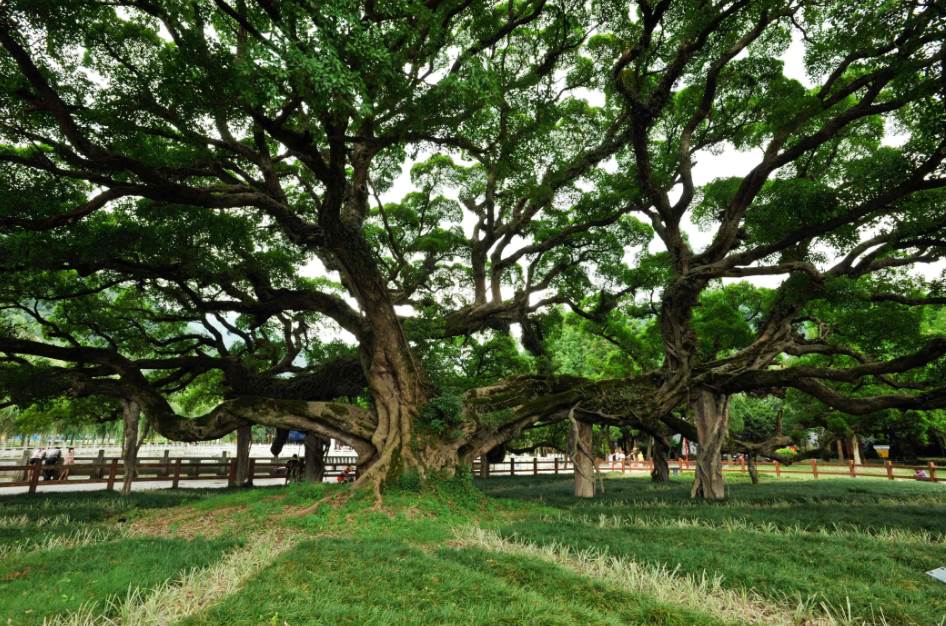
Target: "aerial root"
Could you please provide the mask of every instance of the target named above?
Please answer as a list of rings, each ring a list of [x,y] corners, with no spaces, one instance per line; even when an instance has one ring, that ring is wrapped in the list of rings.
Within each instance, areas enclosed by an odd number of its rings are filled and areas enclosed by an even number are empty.
[[[349,488],[341,492],[328,495],[305,507],[287,512],[277,518],[279,519],[301,517],[314,513],[323,505],[329,505],[337,508],[345,504],[358,491],[371,485],[373,489],[375,500],[371,511],[383,511],[383,498],[381,490],[382,480],[377,463],[353,482]]]
[[[383,503],[383,497],[381,487],[382,481],[378,478],[373,479],[373,487],[374,491],[375,501],[371,509],[372,512],[384,512]]]
[[[315,502],[300,509],[291,510],[277,517],[277,519],[281,519],[301,517],[316,512],[322,505],[330,505],[334,507],[338,507],[344,505],[351,497],[358,482],[357,480],[350,488],[342,492],[331,494],[319,499]]]

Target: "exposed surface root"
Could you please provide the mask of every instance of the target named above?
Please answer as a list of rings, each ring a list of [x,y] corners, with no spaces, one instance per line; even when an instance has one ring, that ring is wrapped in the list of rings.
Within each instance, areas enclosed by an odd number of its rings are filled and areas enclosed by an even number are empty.
[[[128,531],[131,536],[152,536],[182,538],[193,538],[199,536],[210,538],[218,537],[232,530],[240,525],[241,520],[239,514],[245,511],[247,507],[242,505],[216,509],[213,515],[208,516],[205,511],[193,509],[186,509],[170,514],[162,510],[144,516],[132,522]]]
[[[319,499],[315,502],[300,509],[293,509],[275,517],[275,519],[286,519],[302,517],[314,513],[324,505],[328,505],[337,507],[345,504],[353,494],[354,484],[351,489],[328,495]]]

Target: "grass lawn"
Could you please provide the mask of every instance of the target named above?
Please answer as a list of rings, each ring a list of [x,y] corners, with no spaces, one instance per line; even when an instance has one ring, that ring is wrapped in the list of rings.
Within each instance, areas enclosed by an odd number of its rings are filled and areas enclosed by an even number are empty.
[[[183,624],[615,624],[946,624],[946,587],[923,574],[946,563],[946,485],[872,480],[764,481],[755,487],[730,474],[731,496],[724,504],[707,505],[690,502],[686,477],[658,487],[643,478],[608,478],[604,494],[592,501],[575,500],[568,477],[494,478],[472,484],[457,480],[428,491],[390,490],[383,511],[373,511],[365,494],[305,515],[292,515],[316,499],[345,489],[327,484],[226,491],[164,491],[120,496],[82,493],[0,498],[0,624],[178,623]]]

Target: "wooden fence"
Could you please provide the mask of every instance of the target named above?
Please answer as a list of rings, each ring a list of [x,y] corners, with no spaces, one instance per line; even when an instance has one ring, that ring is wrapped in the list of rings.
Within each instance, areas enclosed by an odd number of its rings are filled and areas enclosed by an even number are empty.
[[[856,465],[852,460],[846,463],[836,462],[823,462],[814,459],[787,465],[779,462],[757,463],[758,473],[773,474],[780,479],[783,474],[809,476],[813,478],[843,476],[853,478],[862,477],[885,478],[890,480],[903,479],[937,482],[946,479],[946,468],[936,466],[933,462],[922,465],[896,464],[889,461]],[[484,463],[479,459],[473,462],[473,475],[483,478],[498,476],[528,476],[574,474],[573,464],[567,459],[539,459],[534,457],[530,459],[511,459],[496,463]],[[653,468],[652,461],[607,461],[599,460],[596,465],[599,472],[632,473],[636,471],[649,473]],[[669,463],[670,472],[675,475],[685,471],[693,471],[694,462],[680,458]],[[738,461],[723,462],[722,472],[736,472],[748,474],[748,466],[744,458]],[[926,472],[926,478],[917,479],[916,475],[919,470]]]
[[[107,490],[113,490],[116,483],[124,482],[125,468],[121,458],[114,457],[106,458],[101,450],[97,457],[78,458],[71,465],[13,464],[0,464],[0,483],[0,487],[28,487],[28,493],[36,493],[40,486],[59,485],[104,484]],[[814,479],[825,477],[875,478],[917,480],[916,471],[923,470],[928,481],[938,482],[946,476],[933,462],[923,465],[907,465],[888,462],[856,465],[851,460],[847,464],[812,460],[788,465],[776,462],[757,464],[757,471],[780,478],[784,475],[808,476]],[[226,453],[213,457],[170,457],[167,451],[160,457],[139,457],[134,482],[169,482],[174,489],[183,481],[226,479],[229,484],[235,484],[236,458],[227,458]],[[473,464],[474,475],[483,478],[502,476],[570,475],[574,473],[573,463],[563,458],[545,459],[533,458],[512,459],[497,463],[484,463],[478,458]],[[285,478],[287,459],[264,459],[250,458],[248,475],[253,479]],[[598,472],[649,473],[652,469],[652,461],[598,461]],[[332,457],[325,467],[325,477],[339,476],[343,469],[356,463],[357,457]],[[693,462],[682,459],[672,461],[669,466],[671,473],[676,475],[693,469]],[[723,462],[723,472],[736,472],[748,474],[748,467],[744,460]],[[59,477],[64,470],[69,470],[65,480]],[[52,479],[43,479],[48,471]]]
[[[125,464],[117,457],[105,458],[101,453],[98,457],[76,458],[74,463],[68,465],[22,464],[0,464],[0,477],[6,476],[7,480],[0,479],[0,487],[28,487],[28,493],[33,494],[42,486],[63,485],[104,484],[107,490],[113,490],[116,483],[123,483],[125,476]],[[237,467],[237,458],[227,458],[225,454],[215,457],[170,457],[167,453],[161,457],[140,457],[135,466],[134,482],[170,482],[171,488],[177,488],[182,481],[226,479],[230,485],[235,483]],[[254,479],[285,478],[288,459],[265,459],[249,458],[248,477]],[[335,477],[341,474],[344,468],[355,464],[357,457],[330,457],[331,461],[325,465],[325,477]],[[67,470],[68,476],[60,478]]]

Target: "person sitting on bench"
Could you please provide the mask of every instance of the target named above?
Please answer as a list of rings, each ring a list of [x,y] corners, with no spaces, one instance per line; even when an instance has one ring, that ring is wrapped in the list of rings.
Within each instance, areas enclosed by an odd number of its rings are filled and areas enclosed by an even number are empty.
[[[354,469],[351,465],[347,465],[341,472],[336,479],[338,483],[354,482],[356,478],[356,474]]]
[[[286,481],[287,483],[299,481],[302,477],[303,473],[304,463],[298,456],[297,454],[295,454],[286,462]]]

